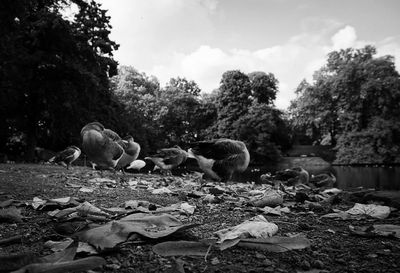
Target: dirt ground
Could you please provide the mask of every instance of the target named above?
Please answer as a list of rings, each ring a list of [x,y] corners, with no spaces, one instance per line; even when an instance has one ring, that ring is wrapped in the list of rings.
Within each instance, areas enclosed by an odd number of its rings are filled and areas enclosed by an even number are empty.
[[[125,244],[118,249],[99,254],[107,261],[106,265],[90,272],[176,272],[176,263],[183,265],[180,272],[386,272],[400,272],[400,246],[399,239],[388,237],[362,237],[352,234],[349,229],[349,225],[360,226],[375,224],[391,224],[400,225],[399,211],[392,212],[388,218],[381,220],[370,218],[358,220],[341,220],[319,217],[328,211],[310,211],[300,206],[291,208],[291,212],[280,216],[264,215],[266,219],[277,224],[279,228],[277,235],[286,236],[293,234],[301,234],[310,240],[311,246],[305,249],[276,253],[260,250],[240,248],[236,246],[223,251],[211,250],[206,257],[192,256],[172,257],[162,257],[154,253],[152,248],[156,243],[173,240],[187,240],[196,241],[207,238],[215,238],[215,231],[239,224],[261,213],[252,206],[237,206],[235,202],[224,200],[217,204],[210,204],[201,199],[186,194],[183,189],[181,193],[158,195],[153,194],[146,189],[132,189],[125,181],[145,179],[159,185],[167,185],[173,181],[182,178],[151,174],[123,174],[105,171],[100,175],[118,181],[111,187],[100,187],[91,192],[82,192],[72,184],[88,185],[88,178],[99,177],[100,173],[89,168],[75,166],[70,171],[60,166],[33,164],[0,164],[0,203],[10,199],[30,203],[35,196],[44,199],[58,198],[70,196],[79,198],[99,207],[116,207],[128,200],[145,200],[164,206],[184,201],[196,206],[195,212],[184,220],[185,223],[197,223],[197,226],[171,238]],[[24,217],[21,223],[0,222],[0,240],[19,235],[23,237],[20,241],[0,246],[0,255],[4,256],[29,252],[33,252],[40,256],[51,254],[50,250],[44,247],[44,242],[51,240],[60,240],[64,238],[58,231],[59,224],[44,211],[35,210],[30,206],[19,206]],[[354,203],[343,201],[333,206],[343,210],[352,207]]]

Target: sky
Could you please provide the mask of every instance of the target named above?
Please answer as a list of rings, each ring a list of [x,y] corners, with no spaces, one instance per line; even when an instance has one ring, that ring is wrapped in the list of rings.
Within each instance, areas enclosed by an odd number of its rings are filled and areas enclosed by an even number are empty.
[[[280,83],[275,104],[279,109],[286,109],[295,97],[294,91],[303,78],[311,82],[313,73],[325,64],[329,52],[349,47],[360,48],[368,44],[373,45],[377,48],[378,56],[390,54],[395,57],[396,70],[400,71],[400,1],[396,0],[97,0],[111,17],[112,30],[109,38],[120,44],[120,48],[114,53],[114,58],[122,65],[129,65],[144,73],[157,77],[162,87],[173,77],[184,77],[197,83],[203,92],[208,93],[218,88],[223,73],[229,70],[239,70],[246,74],[256,71],[272,72]]]

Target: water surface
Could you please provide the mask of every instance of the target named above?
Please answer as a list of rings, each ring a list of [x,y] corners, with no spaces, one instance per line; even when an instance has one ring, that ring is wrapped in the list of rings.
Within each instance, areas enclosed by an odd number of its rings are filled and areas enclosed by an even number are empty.
[[[343,189],[350,189],[359,187],[370,188],[374,188],[378,190],[400,190],[400,166],[375,167],[373,166],[329,166],[317,165],[315,166],[303,166],[310,174],[333,173],[337,179],[337,187]],[[273,166],[249,167],[243,174],[235,174],[233,179],[240,182],[255,181],[253,182],[260,183],[259,176],[270,171],[273,175],[278,170],[294,167],[289,164],[277,165]]]

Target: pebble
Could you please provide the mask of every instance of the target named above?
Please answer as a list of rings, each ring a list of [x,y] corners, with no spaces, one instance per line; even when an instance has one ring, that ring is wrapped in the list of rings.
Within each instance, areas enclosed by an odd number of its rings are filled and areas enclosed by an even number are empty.
[[[257,252],[255,256],[256,258],[261,259],[265,259],[266,257],[266,255],[262,254]]]
[[[313,267],[316,267],[314,268],[320,269],[324,268],[324,263],[320,260],[315,260],[313,263]]]
[[[304,260],[300,265],[301,268],[305,270],[309,270],[311,267],[310,263],[306,260]]]
[[[273,262],[267,258],[263,261],[263,263],[265,266],[269,266],[273,264]]]

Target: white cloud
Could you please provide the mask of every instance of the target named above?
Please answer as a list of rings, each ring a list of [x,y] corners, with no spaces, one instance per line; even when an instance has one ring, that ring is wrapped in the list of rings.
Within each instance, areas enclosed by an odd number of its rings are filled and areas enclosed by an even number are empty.
[[[295,39],[297,42],[290,41],[285,44],[257,50],[236,49],[224,50],[206,45],[202,45],[192,52],[188,54],[177,53],[168,64],[156,66],[146,73],[152,74],[159,78],[162,84],[168,81],[171,77],[175,77],[178,75],[186,77],[197,82],[204,92],[210,92],[218,87],[223,73],[229,70],[238,69],[245,73],[256,71],[272,72],[279,81],[279,90],[276,102],[277,107],[283,109],[289,106],[290,100],[294,98],[294,90],[303,78],[311,79],[310,75],[319,68],[325,59],[325,51],[323,45],[314,44],[308,48],[302,45],[307,39],[308,41],[312,38],[304,34],[301,39]]]
[[[354,28],[350,26],[345,26],[344,28],[339,30],[336,34],[333,35],[331,39],[333,44],[332,48],[335,50],[348,48],[354,46],[357,40],[357,37],[356,32]]]
[[[225,20],[222,4],[217,0],[119,0],[118,5],[112,0],[99,0],[104,4],[104,8],[112,10],[111,24],[115,27],[110,37],[122,45],[114,55],[121,64],[132,65],[138,70],[157,77],[163,86],[172,77],[183,76],[198,83],[203,92],[209,92],[218,87],[222,74],[228,70],[238,69],[246,73],[257,71],[272,72],[279,81],[279,89],[276,102],[277,107],[284,109],[289,106],[290,100],[295,98],[294,91],[303,78],[310,81],[314,72],[325,63],[327,54],[333,50],[350,47],[361,47],[367,44],[376,45],[379,55],[390,54],[396,56],[396,67],[400,69],[400,37],[393,37],[375,43],[358,39],[356,29],[350,25],[346,25],[334,19],[327,19],[315,17],[308,17],[299,22],[302,32],[288,38],[286,42],[269,46],[248,48],[233,48],[216,36],[224,30],[240,38],[241,32],[227,28],[216,29],[218,21]],[[255,35],[274,35],[266,33],[259,33],[254,29]]]
[[[346,26],[329,37],[324,39],[321,35],[304,33],[291,38],[284,44],[252,51],[244,49],[238,49],[224,50],[206,45],[202,45],[189,54],[175,54],[172,62],[155,67],[147,73],[156,75],[163,83],[167,82],[171,77],[182,76],[197,82],[204,92],[209,92],[218,87],[222,74],[227,70],[238,69],[245,73],[256,71],[272,72],[279,81],[279,91],[275,102],[278,108],[285,109],[295,97],[294,91],[303,78],[311,82],[313,73],[326,63],[326,54],[334,50],[350,47],[360,48],[368,44],[376,45],[379,55],[395,55],[397,68],[400,68],[400,45],[393,39],[388,39],[379,43],[375,43],[357,40],[356,30],[350,26]]]

